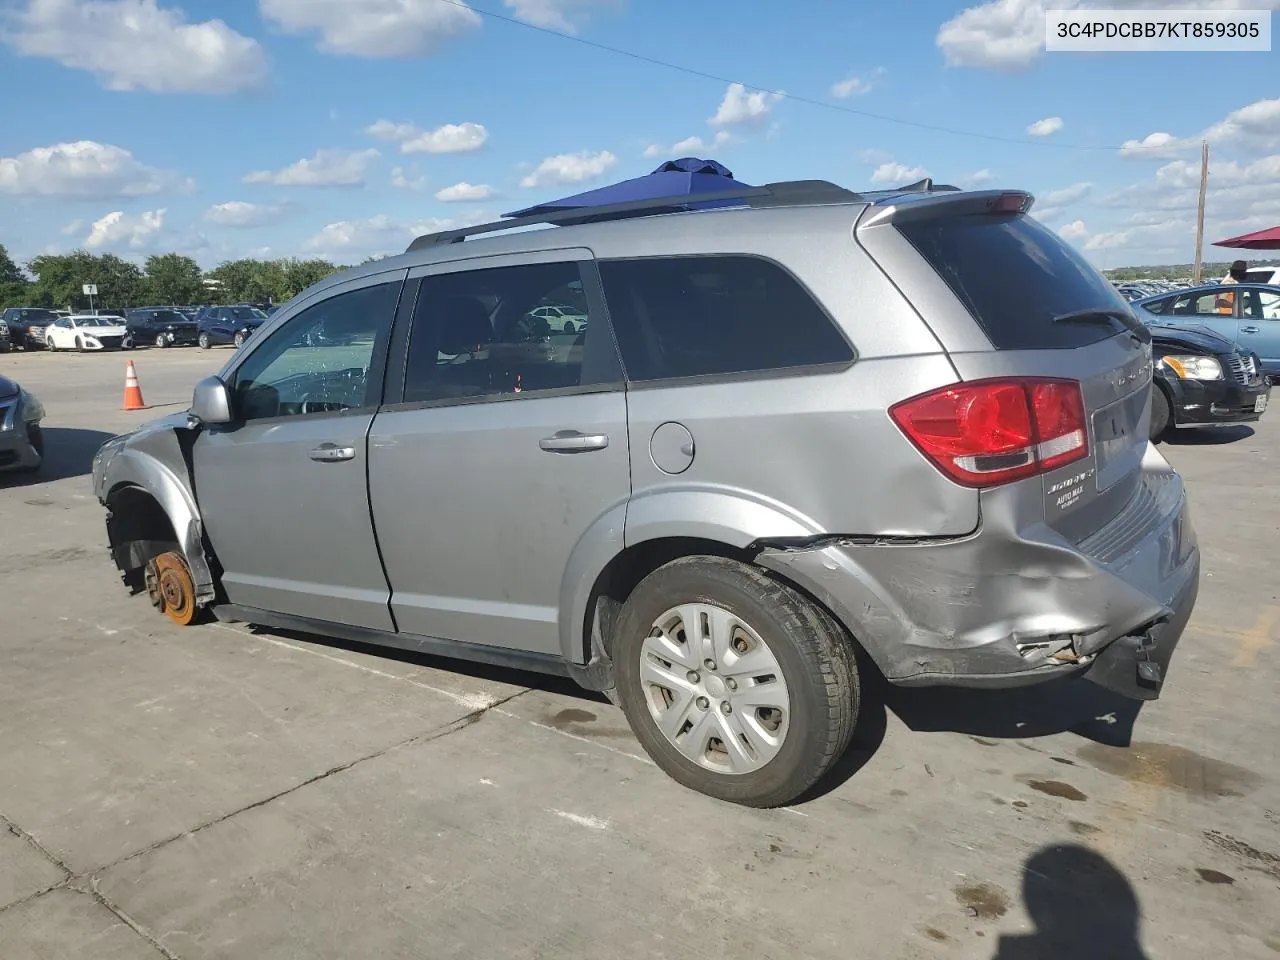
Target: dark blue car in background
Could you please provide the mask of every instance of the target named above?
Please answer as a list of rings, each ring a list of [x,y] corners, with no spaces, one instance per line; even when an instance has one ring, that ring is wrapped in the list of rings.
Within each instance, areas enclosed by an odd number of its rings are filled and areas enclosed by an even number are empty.
[[[223,344],[233,344],[239,348],[268,318],[265,312],[253,305],[241,304],[229,306],[212,306],[201,309],[196,318],[199,332],[198,337],[199,346],[204,349]]]

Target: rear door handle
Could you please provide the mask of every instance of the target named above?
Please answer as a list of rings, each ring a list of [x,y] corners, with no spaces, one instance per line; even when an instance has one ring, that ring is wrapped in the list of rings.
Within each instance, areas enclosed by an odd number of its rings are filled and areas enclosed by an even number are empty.
[[[334,462],[352,460],[355,456],[355,447],[342,446],[332,443],[324,443],[310,451],[309,456],[313,461],[322,462]]]
[[[587,435],[573,430],[563,430],[557,432],[554,436],[544,438],[539,441],[539,448],[547,452],[566,453],[577,453],[604,449],[608,446],[609,438],[605,434]]]
[[[1241,332],[1246,333],[1258,333],[1260,329],[1256,326],[1249,325],[1251,326],[1245,326],[1241,328]]]

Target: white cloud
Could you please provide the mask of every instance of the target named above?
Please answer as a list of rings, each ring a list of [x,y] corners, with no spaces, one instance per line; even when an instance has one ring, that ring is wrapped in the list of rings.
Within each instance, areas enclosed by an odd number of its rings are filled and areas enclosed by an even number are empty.
[[[126,214],[122,211],[112,211],[93,223],[85,242],[86,247],[93,249],[105,246],[124,247],[137,250],[148,246],[163,227],[166,211],[163,207],[152,211],[145,211],[135,215]]]
[[[645,149],[644,154],[646,158],[654,159],[662,157],[676,158],[705,153],[721,148],[729,144],[732,140],[731,134],[725,130],[720,130],[708,141],[699,136],[691,136],[681,140],[668,147],[657,144],[652,144]]]
[[[731,83],[728,88],[714,116],[709,119],[710,124],[717,126],[732,126],[762,123],[768,116],[773,105],[782,99],[782,94],[759,90],[748,93],[746,87],[740,83]]]
[[[1077,219],[1062,226],[1058,230],[1059,235],[1065,239],[1072,240],[1079,239],[1087,235],[1088,231],[1083,220]]]
[[[286,204],[258,204],[242,201],[229,201],[211,206],[205,211],[204,219],[213,224],[226,227],[247,228],[263,226],[279,221],[287,211]]]
[[[419,173],[416,167],[411,165],[407,168],[400,166],[393,167],[391,171],[390,182],[393,188],[416,192],[422,190],[425,185],[425,177]]]
[[[181,9],[161,9],[155,0],[31,0],[26,9],[14,18],[15,29],[3,37],[20,54],[52,59],[66,67],[92,72],[108,90],[225,94],[260,87],[268,77],[268,64],[259,42],[235,32],[219,19],[188,24]]]
[[[63,236],[71,236],[81,234],[85,225],[85,221],[81,219],[74,219],[59,230]]]
[[[273,184],[279,186],[362,186],[365,181],[365,176],[369,163],[380,155],[376,149],[357,151],[321,148],[312,158],[304,158],[278,171],[256,171],[244,176],[243,182],[253,184]]]
[[[575,154],[563,154],[545,158],[527,175],[521,180],[521,186],[527,188],[580,183],[598,177],[615,166],[618,158],[606,150],[595,153],[585,151]]]
[[[1027,126],[1026,133],[1031,136],[1038,137],[1042,137],[1049,136],[1062,130],[1064,126],[1064,122],[1061,117],[1055,116],[1051,116],[1034,122]]]
[[[1089,238],[1084,247],[1088,251],[1101,251],[1123,247],[1129,244],[1134,235],[1134,230],[1119,231],[1099,233]]]
[[[1181,138],[1166,132],[1155,132],[1140,140],[1126,140],[1119,149],[1122,156],[1140,159],[1169,159],[1186,154],[1199,148],[1202,140],[1214,144],[1233,144],[1248,148],[1271,149],[1280,147],[1280,98],[1267,100],[1259,100],[1228,113],[1224,119],[1213,124],[1197,135]]]
[[[13,157],[0,157],[0,192],[23,195],[83,197],[138,196],[158,193],[170,187],[186,188],[191,182],[179,180],[174,174],[141,164],[127,149],[85,140],[36,148]]]
[[[412,222],[398,221],[383,213],[364,219],[346,220],[329,223],[303,243],[305,251],[339,257],[358,258],[369,256],[401,253],[413,239],[420,235],[492,220],[490,215],[480,211],[474,211],[466,215],[452,218],[428,218]]]
[[[375,58],[409,58],[434,54],[449,41],[482,25],[479,15],[461,0],[275,0],[258,0],[262,16],[292,34],[319,34],[318,48],[328,53]]]
[[[959,177],[955,180],[956,185],[966,189],[972,189],[980,187],[995,180],[996,176],[988,169],[985,168]]]
[[[494,194],[493,188],[487,184],[473,185],[464,181],[442,189],[435,194],[436,199],[443,202],[476,202],[491,198]]]
[[[366,128],[365,133],[384,142],[398,143],[402,154],[428,153],[433,154],[444,154],[472,152],[483,148],[488,138],[488,132],[483,125],[472,122],[464,122],[460,124],[445,124],[433,130],[424,130],[411,123],[397,123],[383,119]]]
[[[872,183],[893,183],[899,185],[905,185],[928,176],[927,170],[922,166],[910,166],[891,160],[879,164],[873,172],[870,178]]]
[[[1078,182],[1067,187],[1038,194],[1032,211],[1038,219],[1047,219],[1067,208],[1078,203],[1091,194],[1093,187],[1092,182]]]
[[[1280,0],[991,0],[966,9],[942,25],[935,38],[936,45],[943,51],[947,65],[1002,70],[1026,68],[1044,52],[1045,14],[1048,9],[1118,9],[1187,10],[1280,9]]]
[[[621,0],[504,0],[505,6],[512,10],[516,18],[533,25],[570,34],[576,33],[577,21],[584,19],[593,9],[603,7],[621,8],[622,4]]]
[[[875,67],[868,76],[851,76],[832,85],[829,92],[834,98],[843,99],[868,93],[879,85],[879,80],[888,72],[882,67]]]

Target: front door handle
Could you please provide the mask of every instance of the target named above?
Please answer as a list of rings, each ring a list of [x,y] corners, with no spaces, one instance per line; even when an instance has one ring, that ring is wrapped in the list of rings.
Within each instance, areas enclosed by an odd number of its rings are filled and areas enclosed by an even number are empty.
[[[309,456],[313,461],[322,462],[334,462],[352,460],[355,456],[355,448],[348,446],[342,446],[332,443],[324,443],[310,451]]]
[[[577,453],[604,449],[608,446],[609,438],[605,434],[588,435],[572,430],[558,431],[554,436],[544,438],[539,441],[539,448],[547,452],[568,453]]]
[[[1250,325],[1251,326],[1245,326],[1241,328],[1241,332],[1246,333],[1259,333],[1259,327]]]

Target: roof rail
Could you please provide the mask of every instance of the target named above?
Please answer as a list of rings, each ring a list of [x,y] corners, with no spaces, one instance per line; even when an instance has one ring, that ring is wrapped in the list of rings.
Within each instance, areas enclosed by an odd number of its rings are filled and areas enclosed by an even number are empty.
[[[752,207],[770,207],[800,205],[850,203],[862,200],[863,196],[826,181],[786,181],[759,187],[742,187],[729,190],[697,194],[687,194],[591,207],[570,208],[522,217],[506,219],[418,236],[408,247],[407,252],[463,241],[470,237],[536,225],[551,225],[564,226],[683,211],[694,205],[716,201],[739,200]]]

